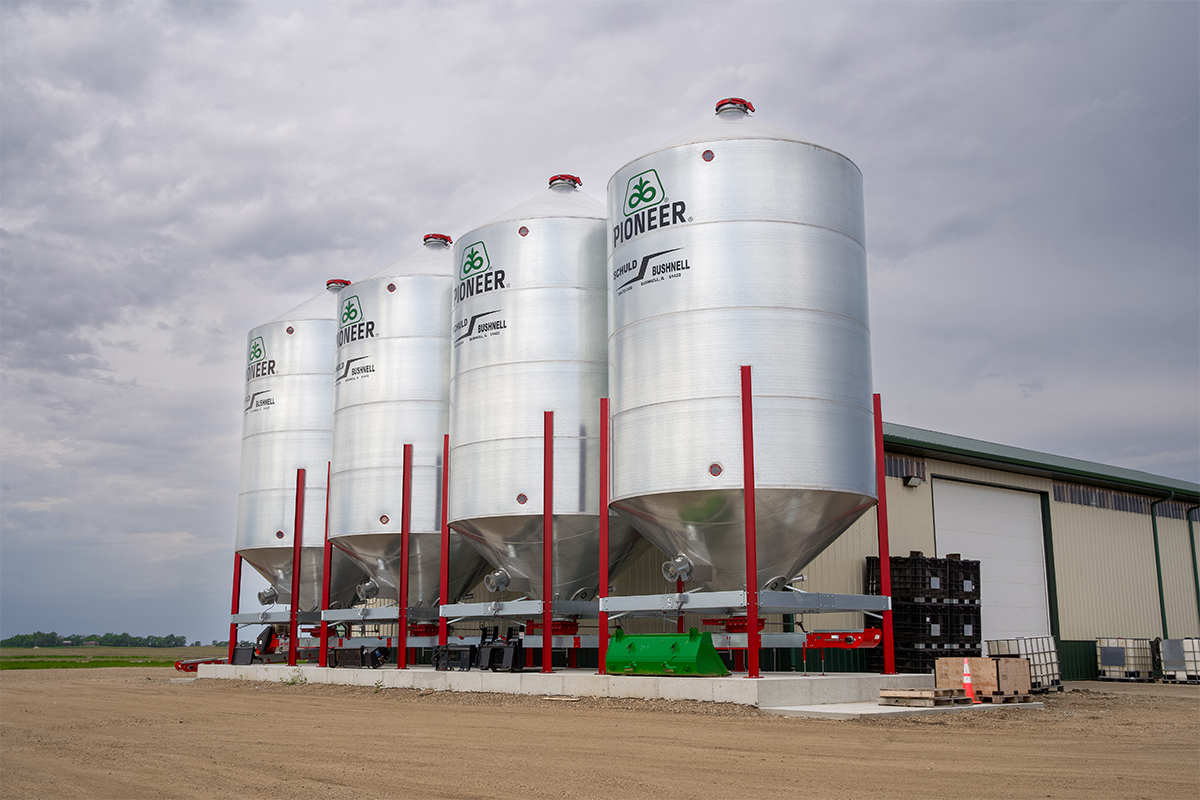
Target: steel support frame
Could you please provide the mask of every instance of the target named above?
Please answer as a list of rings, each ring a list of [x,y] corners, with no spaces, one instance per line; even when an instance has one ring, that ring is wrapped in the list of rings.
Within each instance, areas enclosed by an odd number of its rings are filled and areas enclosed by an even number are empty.
[[[744,483],[745,545],[747,601],[747,620],[754,621],[758,620],[759,604],[756,541],[756,515],[754,485],[754,458],[752,402],[751,365],[742,365],[740,369],[741,375],[741,401]],[[757,625],[751,622],[747,625],[748,635],[748,678],[760,678],[759,652],[761,641]]]
[[[299,616],[303,530],[303,514],[304,516],[306,469],[297,469],[295,513],[293,539],[293,555],[289,623],[288,666],[296,666]]]
[[[443,447],[441,501],[441,532],[439,587],[439,609],[449,604],[449,554],[450,548],[449,505],[449,481],[450,447],[449,434],[444,434]],[[448,625],[446,616],[439,611],[438,623],[439,629],[438,644],[445,647],[448,643]]]
[[[880,565],[880,589],[883,596],[890,598],[892,594],[890,570],[890,550],[886,490],[886,465],[883,436],[883,427],[881,407],[881,395],[875,392],[873,399],[874,432],[878,502],[877,511],[878,552]],[[893,617],[890,609],[882,613],[882,622],[883,635],[882,642],[884,665],[883,674],[896,674],[895,663]]]
[[[240,613],[232,615],[231,620],[234,625],[274,624],[290,624],[292,619],[292,610],[280,609],[278,610],[264,610],[257,612]],[[306,612],[301,611],[296,616],[297,623],[301,625],[320,623],[322,617],[321,613],[316,611]]]
[[[553,537],[553,440],[554,432],[553,411],[544,411],[544,418],[543,535],[543,594],[545,601],[543,611],[543,631],[552,631],[553,579],[552,549]],[[541,673],[549,673],[553,672],[551,663],[552,653],[551,640],[547,639],[543,645]]]
[[[345,622],[360,623],[373,620],[392,623],[397,621],[399,610],[398,604],[384,607],[372,608],[357,606],[352,608],[334,609],[325,610],[321,614],[321,619],[330,622]],[[407,616],[410,622],[417,620],[427,620],[432,621],[438,619],[438,609],[431,608],[407,608]]]
[[[401,525],[401,545],[399,563],[398,598],[398,619],[399,623],[396,668],[400,670],[407,669],[408,665],[407,639],[409,582],[409,545],[411,518],[411,505],[413,445],[405,443],[403,450]]]
[[[599,599],[607,598],[610,578],[609,571],[609,469],[610,444],[609,439],[609,398],[600,398],[600,438],[599,519]],[[608,613],[600,609],[598,613],[598,674],[602,675],[606,674],[606,657],[609,644]]]
[[[485,603],[460,603],[443,606],[440,611],[445,617],[460,618],[517,618],[532,619],[539,616],[543,617],[543,624],[548,608],[551,615],[555,614],[593,618],[597,617],[600,609],[597,602],[560,600],[549,603],[539,600],[515,600],[513,601],[493,601]]]
[[[240,604],[241,577],[243,558],[235,551],[234,560],[233,582],[231,608],[231,618],[228,648],[228,663],[233,664],[233,652],[237,642],[238,624],[234,619],[239,615]]]
[[[329,537],[329,519],[331,484],[331,462],[327,462],[327,474],[325,515],[322,569],[322,596],[320,609],[323,612],[329,608],[331,591],[331,564],[332,558],[331,543]],[[322,667],[327,666],[327,649],[329,628],[328,621],[322,616],[320,627],[320,650],[318,656],[318,665]]]
[[[610,614],[617,613],[627,616],[646,616],[675,615],[679,613],[711,613],[731,615],[748,614],[749,593],[745,591],[722,591],[718,592],[689,592],[678,594],[609,597],[600,600],[600,610]],[[876,595],[850,595],[797,591],[777,591],[761,590],[758,594],[758,612],[765,614],[799,614],[838,613],[862,611],[878,614],[891,609],[890,598]]]

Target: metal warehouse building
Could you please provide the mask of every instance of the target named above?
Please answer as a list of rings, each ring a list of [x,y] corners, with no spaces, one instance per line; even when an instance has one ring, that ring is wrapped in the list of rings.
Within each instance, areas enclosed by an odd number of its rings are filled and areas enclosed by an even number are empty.
[[[1093,679],[1097,674],[1096,639],[1100,637],[1179,638],[1200,636],[1200,586],[1193,521],[1200,498],[1200,485],[1141,472],[893,424],[884,424],[890,554],[903,557],[913,550],[941,558],[953,553],[980,562],[983,640],[1052,635],[1058,644],[1064,680]],[[807,592],[863,593],[865,559],[878,553],[876,513],[867,513],[805,569]],[[651,549],[613,582],[616,595],[661,592],[663,553]],[[840,614],[809,620],[808,631],[863,628],[862,614]],[[830,664],[839,669],[863,669],[861,651],[847,651]]]

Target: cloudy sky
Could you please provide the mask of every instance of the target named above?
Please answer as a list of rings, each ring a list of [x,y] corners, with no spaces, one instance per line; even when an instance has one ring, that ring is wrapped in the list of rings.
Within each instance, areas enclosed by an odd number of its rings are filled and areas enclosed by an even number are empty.
[[[553,172],[575,172],[598,200],[616,168],[706,119],[718,98],[738,94],[755,102],[758,118],[850,156],[864,171],[875,379],[887,420],[1196,481],[1200,470],[1200,165],[1200,7],[1195,3],[666,3],[552,2],[324,3],[6,3],[0,4],[0,241],[2,245],[0,637],[29,631],[175,633],[206,641],[225,637],[235,525],[246,331],[317,293],[330,277],[362,278],[415,248],[426,231],[460,234],[538,193]]]

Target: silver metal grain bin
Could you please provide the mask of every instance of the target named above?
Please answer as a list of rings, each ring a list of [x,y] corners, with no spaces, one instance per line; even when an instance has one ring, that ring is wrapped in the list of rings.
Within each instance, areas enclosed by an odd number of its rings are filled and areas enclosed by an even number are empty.
[[[279,603],[291,603],[292,557],[297,468],[306,469],[303,524],[300,610],[309,611],[320,605],[322,586],[327,470],[331,452],[331,431],[336,331],[334,319],[337,294],[347,281],[330,281],[325,292],[249,332],[236,546],[236,551],[272,584]],[[348,604],[362,575],[347,556],[334,552],[331,600]]]
[[[451,365],[451,525],[468,536],[500,574],[487,577],[488,588],[506,588],[545,599],[542,585],[543,439],[544,410],[554,411],[553,598],[590,600],[598,588],[599,440],[599,399],[607,393],[607,350],[605,341],[604,208],[580,191],[577,177],[552,176],[549,188],[524,204],[461,237],[455,247],[457,278],[454,296]],[[630,526],[614,516],[610,533],[610,567],[615,575],[641,539]]]
[[[613,505],[669,556],[684,556],[675,566],[691,564],[692,577],[713,591],[745,587],[743,480],[739,366],[752,365],[759,587],[779,588],[874,504],[871,362],[861,172],[848,158],[755,121],[750,103],[734,98],[718,103],[716,117],[618,170],[608,184],[609,340],[613,451]]]
[[[440,581],[442,456],[448,424],[450,337],[450,305],[455,273],[450,238],[437,233],[425,236],[423,248],[340,292],[333,419],[333,463],[329,538],[354,557],[378,589],[378,597],[398,599],[403,463],[403,445],[413,444],[412,503],[409,552],[409,605],[430,606],[438,603]],[[453,603],[481,578],[488,564],[460,534],[451,533],[449,598]]]

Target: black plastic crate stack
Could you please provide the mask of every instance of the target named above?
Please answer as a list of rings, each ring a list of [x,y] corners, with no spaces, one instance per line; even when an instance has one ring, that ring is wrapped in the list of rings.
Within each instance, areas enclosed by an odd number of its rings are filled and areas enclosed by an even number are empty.
[[[956,554],[943,558],[928,558],[918,551],[912,551],[908,557],[890,557],[894,644],[897,671],[904,673],[932,673],[937,658],[951,656],[975,657],[981,654],[979,562],[962,560]],[[866,566],[866,594],[881,595],[879,558],[868,556]],[[866,651],[868,670],[883,671],[883,651],[881,647]]]

